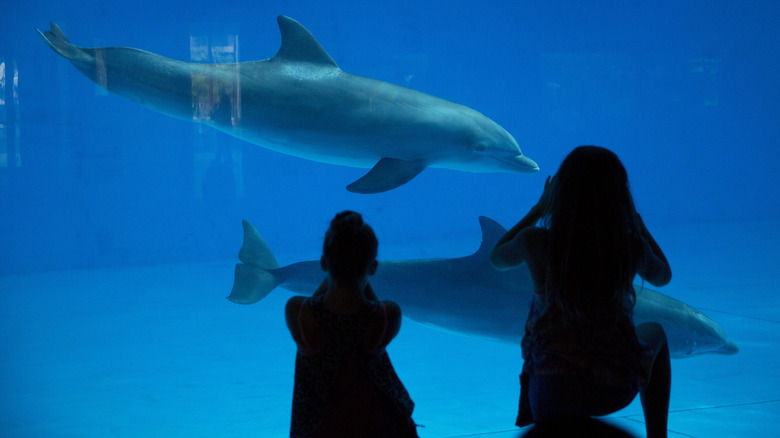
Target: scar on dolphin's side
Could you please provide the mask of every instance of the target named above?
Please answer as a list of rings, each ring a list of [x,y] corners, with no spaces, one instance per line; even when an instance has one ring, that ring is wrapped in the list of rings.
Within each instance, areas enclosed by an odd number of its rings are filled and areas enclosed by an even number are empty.
[[[474,109],[399,85],[351,74],[342,70],[308,30],[292,18],[280,15],[277,19],[282,43],[275,57],[259,61],[209,64],[178,61],[138,49],[122,47],[85,48],[71,44],[61,29],[52,22],[50,30],[38,32],[52,50],[68,60],[84,75],[109,91],[153,110],[176,118],[204,123],[233,136],[275,151],[323,163],[371,169],[346,187],[354,193],[380,193],[404,185],[428,167],[443,168],[475,173],[490,172],[536,173],[540,167],[522,153],[515,138],[495,122]],[[210,87],[198,87],[205,80]],[[209,102],[205,109],[198,105]]]

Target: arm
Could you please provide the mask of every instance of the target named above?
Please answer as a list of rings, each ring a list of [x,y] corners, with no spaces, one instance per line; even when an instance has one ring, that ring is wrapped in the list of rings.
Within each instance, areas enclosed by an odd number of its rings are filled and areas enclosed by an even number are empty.
[[[386,347],[399,332],[401,325],[402,315],[400,307],[394,301],[382,301],[383,304],[387,313],[387,327],[383,339],[379,341],[382,348]]]
[[[546,181],[544,190],[539,200],[521,220],[514,226],[498,241],[491,254],[490,259],[491,263],[496,269],[505,270],[515,267],[525,261],[527,255],[524,248],[522,231],[534,226],[540,220],[547,210],[548,206],[551,189],[551,179],[549,175]]]
[[[669,283],[672,275],[669,263],[660,247],[646,227],[640,215],[636,212],[635,217],[642,241],[643,249],[643,258],[644,262],[638,271],[639,275],[654,286],[663,286]]]
[[[526,261],[528,255],[525,245],[525,231],[529,229],[539,220],[540,216],[533,208],[530,212],[497,243],[490,255],[490,261],[494,268],[502,271],[514,268]]]
[[[298,320],[301,307],[306,298],[302,296],[292,296],[287,302],[285,309],[285,317],[287,326],[295,342],[300,345],[301,343],[300,325]]]

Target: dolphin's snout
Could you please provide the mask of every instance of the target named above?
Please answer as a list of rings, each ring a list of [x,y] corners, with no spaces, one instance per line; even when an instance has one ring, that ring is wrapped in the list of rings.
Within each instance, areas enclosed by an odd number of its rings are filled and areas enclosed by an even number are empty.
[[[736,354],[740,351],[738,345],[733,342],[729,341],[728,342],[716,350],[713,350],[712,353],[722,354],[727,355],[731,355]]]
[[[514,157],[509,161],[513,162],[520,172],[525,173],[536,173],[540,171],[539,167],[536,162],[525,156],[521,154]]]

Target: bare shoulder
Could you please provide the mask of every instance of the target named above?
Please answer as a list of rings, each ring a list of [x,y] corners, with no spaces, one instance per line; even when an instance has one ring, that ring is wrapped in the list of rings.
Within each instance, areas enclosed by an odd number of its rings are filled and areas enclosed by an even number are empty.
[[[385,307],[387,314],[388,321],[395,320],[395,319],[400,320],[401,316],[402,316],[401,309],[399,305],[393,301],[380,301]]]
[[[303,296],[292,296],[287,302],[285,308],[285,312],[287,316],[296,316],[300,310],[302,303],[308,298]]]

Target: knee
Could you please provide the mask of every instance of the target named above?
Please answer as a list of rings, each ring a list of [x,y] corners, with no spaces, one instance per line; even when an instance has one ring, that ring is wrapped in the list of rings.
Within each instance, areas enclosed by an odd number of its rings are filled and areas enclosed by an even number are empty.
[[[645,344],[651,346],[656,353],[657,353],[664,349],[668,349],[667,337],[663,328],[658,322],[645,322],[636,327],[636,333],[639,340]]]

